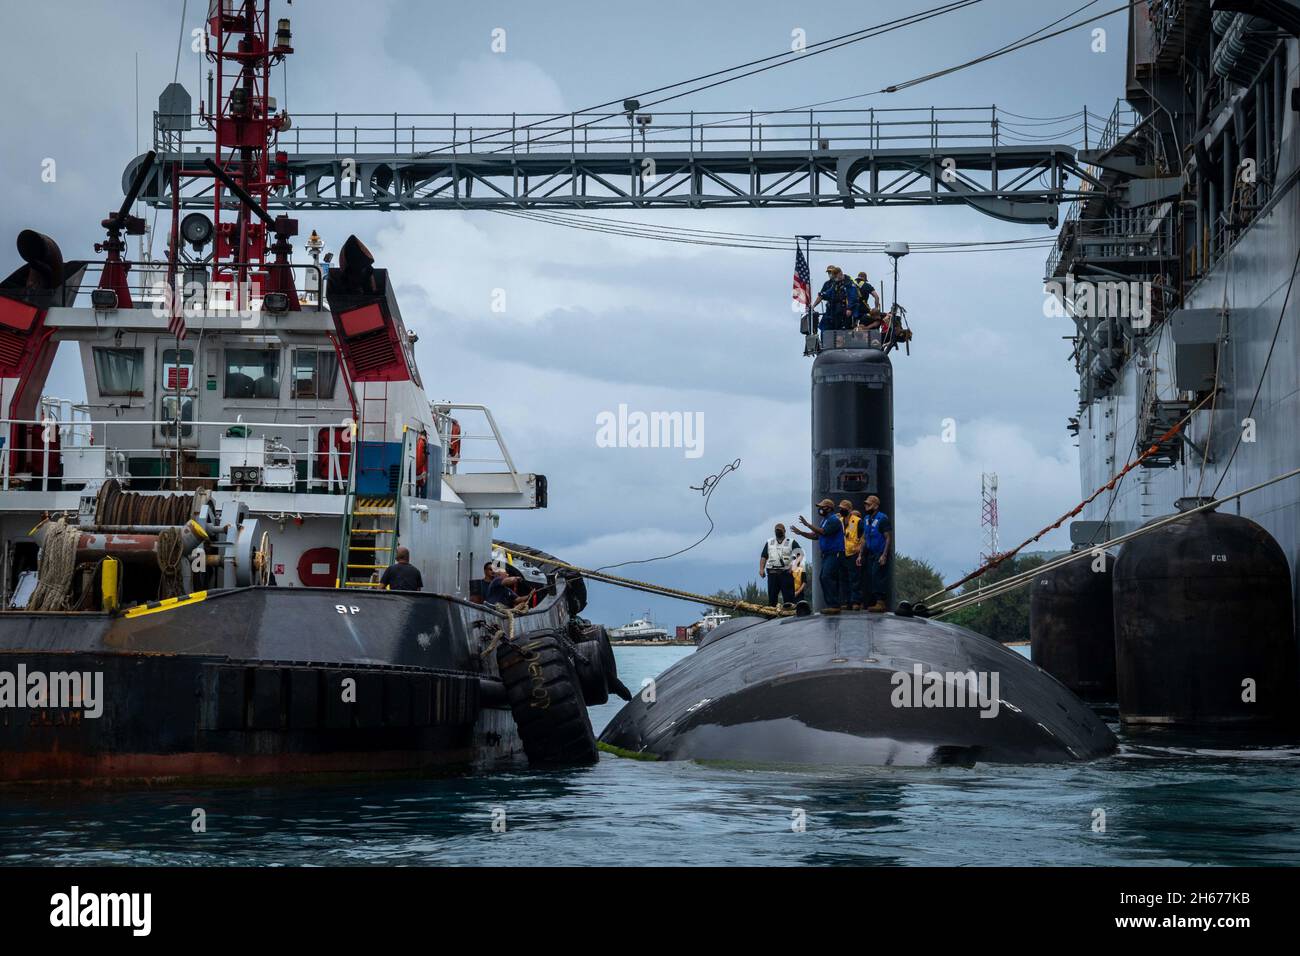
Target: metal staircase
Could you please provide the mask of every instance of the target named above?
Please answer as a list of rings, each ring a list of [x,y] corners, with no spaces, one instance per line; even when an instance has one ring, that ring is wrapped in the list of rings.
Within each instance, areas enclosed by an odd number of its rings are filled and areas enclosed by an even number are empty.
[[[359,497],[350,493],[348,497],[348,512],[344,519],[343,541],[340,547],[341,564],[339,586],[345,588],[381,588],[378,578],[391,562],[396,546],[398,530],[397,498]]]

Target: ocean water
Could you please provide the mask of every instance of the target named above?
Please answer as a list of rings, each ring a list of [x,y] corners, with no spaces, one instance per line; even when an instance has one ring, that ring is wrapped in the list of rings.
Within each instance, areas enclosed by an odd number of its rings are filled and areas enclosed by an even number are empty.
[[[1093,764],[1064,766],[779,771],[636,761],[604,755],[595,768],[540,774],[523,771],[462,777],[308,786],[227,787],[46,794],[0,792],[0,863],[36,865],[516,865],[539,864],[874,865],[1203,865],[1300,864],[1300,746],[1237,747],[1159,738],[1124,738],[1119,754]],[[618,647],[619,673],[631,688],[662,671],[690,648]],[[598,732],[622,705],[616,700],[591,712]],[[196,807],[205,812],[207,832],[194,834],[191,824]],[[1098,810],[1105,812],[1105,832],[1092,829]]]

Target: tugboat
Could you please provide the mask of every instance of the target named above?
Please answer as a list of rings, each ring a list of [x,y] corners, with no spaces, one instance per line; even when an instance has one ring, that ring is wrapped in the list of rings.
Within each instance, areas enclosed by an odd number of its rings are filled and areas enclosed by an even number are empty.
[[[265,71],[291,51],[287,20],[273,36],[264,10],[215,4],[207,26],[218,82],[206,120],[217,134],[217,155],[183,174],[212,180],[213,216],[174,211],[167,263],[124,261],[125,237],[143,234],[144,222],[128,213],[153,158],[148,156],[120,208],[105,218],[101,261],[68,261],[54,239],[26,229],[16,238],[22,265],[0,283],[0,783],[264,777],[283,774],[415,771],[527,759],[533,765],[592,763],[597,755],[584,697],[624,687],[602,670],[612,658],[604,632],[577,617],[586,602],[582,578],[523,550],[494,554],[492,537],[503,511],[547,506],[546,478],[516,469],[489,408],[429,400],[389,277],[355,235],[347,239],[327,274],[318,262],[322,243],[313,232],[308,263],[290,260],[297,220],[266,213],[266,197],[277,187],[276,136],[282,123],[265,91]],[[493,559],[507,563],[529,601],[522,611],[485,606],[475,587],[479,568]],[[85,372],[85,401],[42,395],[55,349],[75,342]],[[401,550],[423,578],[420,591],[388,591],[380,579]]]

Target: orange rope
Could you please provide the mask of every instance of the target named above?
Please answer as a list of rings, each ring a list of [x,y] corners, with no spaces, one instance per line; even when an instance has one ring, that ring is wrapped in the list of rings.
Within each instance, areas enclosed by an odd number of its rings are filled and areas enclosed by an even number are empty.
[[[1057,529],[1068,519],[1074,517],[1105,491],[1114,489],[1117,483],[1130,471],[1151,455],[1158,451],[1160,446],[1182,430],[1193,414],[1201,408],[1217,394],[1217,388],[1194,407],[1179,421],[1136,458],[1129,462],[1106,483],[1098,488],[1074,508],[1013,549],[991,557],[989,561],[963,578],[926,597],[927,601],[938,595],[952,590],[988,572],[1053,530]]]

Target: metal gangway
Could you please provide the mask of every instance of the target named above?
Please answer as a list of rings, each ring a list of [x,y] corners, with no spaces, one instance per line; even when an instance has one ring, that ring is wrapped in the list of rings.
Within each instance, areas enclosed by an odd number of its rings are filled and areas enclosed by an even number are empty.
[[[286,185],[273,193],[268,204],[276,209],[545,209],[785,207],[967,204],[991,216],[1014,222],[1056,224],[1060,204],[1078,199],[1096,178],[1078,159],[1074,145],[1037,143],[1014,116],[992,107],[958,108],[645,113],[638,111],[558,114],[382,114],[326,113],[294,114],[278,141]],[[159,157],[140,195],[150,205],[170,206],[173,168],[178,167],[182,208],[211,207],[212,180],[202,174],[204,160],[212,156],[212,134],[197,115],[155,112],[153,146]],[[130,183],[142,159],[137,157],[124,172],[124,187]]]

